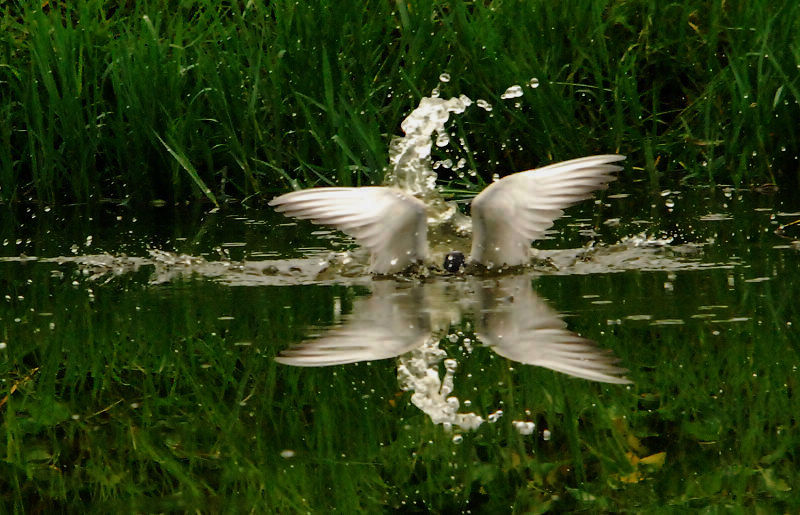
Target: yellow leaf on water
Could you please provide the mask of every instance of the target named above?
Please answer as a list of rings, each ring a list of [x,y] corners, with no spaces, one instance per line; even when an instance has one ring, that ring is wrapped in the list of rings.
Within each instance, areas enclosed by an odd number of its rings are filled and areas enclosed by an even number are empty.
[[[641,475],[637,470],[629,474],[620,476],[619,478],[621,482],[628,483],[638,483],[642,479]]]
[[[647,456],[640,459],[640,463],[649,465],[657,467],[662,467],[664,464],[666,456],[666,452],[662,452]]]

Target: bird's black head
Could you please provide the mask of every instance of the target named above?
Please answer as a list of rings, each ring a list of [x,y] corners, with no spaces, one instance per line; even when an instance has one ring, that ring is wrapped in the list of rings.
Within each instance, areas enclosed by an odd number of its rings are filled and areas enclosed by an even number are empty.
[[[463,253],[458,251],[454,251],[447,254],[444,261],[443,268],[447,271],[451,273],[457,273],[465,264],[465,257]]]

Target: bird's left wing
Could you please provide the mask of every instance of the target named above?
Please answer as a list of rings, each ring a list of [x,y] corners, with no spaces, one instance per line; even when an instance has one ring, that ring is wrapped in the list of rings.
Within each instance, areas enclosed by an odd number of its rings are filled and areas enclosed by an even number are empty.
[[[307,219],[316,224],[332,226],[355,238],[358,242],[369,250],[371,255],[370,271],[380,274],[390,274],[402,271],[411,264],[425,259],[427,252],[427,221],[424,203],[399,189],[386,187],[328,187],[302,190],[282,195],[268,203],[284,215],[300,219]]]

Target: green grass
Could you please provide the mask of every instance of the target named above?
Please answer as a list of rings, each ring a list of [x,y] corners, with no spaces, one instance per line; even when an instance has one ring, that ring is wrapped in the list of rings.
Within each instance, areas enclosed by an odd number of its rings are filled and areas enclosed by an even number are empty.
[[[595,152],[619,151],[631,156],[630,177],[647,179],[653,188],[680,182],[793,183],[797,177],[800,143],[800,6],[795,2],[676,2],[620,1],[514,2],[374,1],[365,3],[293,2],[168,2],[161,0],[115,3],[92,0],[45,2],[6,2],[0,9],[0,200],[54,202],[246,199],[268,197],[293,185],[379,183],[386,165],[389,136],[399,133],[399,122],[437,83],[440,72],[448,72],[453,79],[442,87],[442,96],[461,94],[490,101],[495,107],[491,115],[474,108],[455,123],[470,145],[470,158],[483,178]],[[542,82],[538,89],[526,88],[519,107],[498,97],[510,85],[524,83],[534,76]]]

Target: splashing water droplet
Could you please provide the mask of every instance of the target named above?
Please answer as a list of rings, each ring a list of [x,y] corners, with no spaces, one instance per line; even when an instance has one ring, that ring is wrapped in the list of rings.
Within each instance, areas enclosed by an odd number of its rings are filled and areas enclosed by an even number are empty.
[[[535,423],[528,421],[517,420],[512,422],[513,425],[518,432],[522,435],[528,435],[532,434],[535,428]]]
[[[449,82],[451,79],[451,77],[449,73],[441,73],[439,77],[439,81],[445,83]]]
[[[508,88],[500,97],[502,99],[508,99],[515,98],[519,97],[523,95],[522,87],[518,85],[513,85]]]
[[[539,87],[540,81],[539,83],[539,79],[534,77],[529,80],[529,86],[534,89]]]
[[[476,102],[476,105],[481,108],[488,112],[492,111],[492,106],[486,101],[482,99],[478,99]]]
[[[448,134],[444,132],[442,132],[437,135],[436,142],[436,146],[439,147],[443,147],[449,144],[450,138]]]

